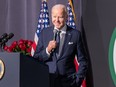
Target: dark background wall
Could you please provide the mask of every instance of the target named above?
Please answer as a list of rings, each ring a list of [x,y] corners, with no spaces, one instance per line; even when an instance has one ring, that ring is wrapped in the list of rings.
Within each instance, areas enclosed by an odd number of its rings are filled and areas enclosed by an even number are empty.
[[[113,31],[116,26],[116,9],[115,11],[116,5],[116,0],[73,0],[74,4],[74,7],[76,15],[76,23],[77,27],[81,32],[82,30],[83,37],[89,60],[89,69],[87,75],[87,83],[88,87],[115,87],[111,77],[109,69],[108,56],[108,51],[110,39]],[[41,6],[41,0],[0,0],[0,35],[1,35],[6,32],[8,33],[12,32],[16,35],[6,44],[10,44],[12,41],[21,39],[26,39],[33,40],[35,31],[36,30],[38,18]],[[49,10],[50,11],[52,6],[57,3],[62,3],[66,5],[68,0],[48,0],[48,4]],[[82,18],[82,22],[81,20]]]
[[[92,68],[93,80],[94,87],[115,87],[111,78],[111,77],[109,69],[109,65],[108,56],[109,45],[110,39],[114,29],[116,26],[116,12],[115,7],[116,9],[116,0],[83,0],[83,7],[82,12],[83,24],[86,38],[89,54],[91,64]]]

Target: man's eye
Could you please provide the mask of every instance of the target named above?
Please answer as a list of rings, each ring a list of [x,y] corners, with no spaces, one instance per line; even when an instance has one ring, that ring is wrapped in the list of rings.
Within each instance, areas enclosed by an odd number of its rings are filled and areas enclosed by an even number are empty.
[[[55,18],[56,18],[56,16],[52,16]]]
[[[62,18],[64,17],[60,17],[58,18]]]

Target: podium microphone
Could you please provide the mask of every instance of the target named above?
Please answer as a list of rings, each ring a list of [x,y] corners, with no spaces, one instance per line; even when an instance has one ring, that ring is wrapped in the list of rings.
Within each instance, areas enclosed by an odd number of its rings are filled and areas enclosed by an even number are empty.
[[[0,38],[0,42],[2,42],[2,40],[8,36],[7,32],[6,34],[5,32]]]
[[[2,40],[0,44],[0,45],[4,44],[15,35],[13,33],[9,33],[11,34],[7,35],[7,37]]]

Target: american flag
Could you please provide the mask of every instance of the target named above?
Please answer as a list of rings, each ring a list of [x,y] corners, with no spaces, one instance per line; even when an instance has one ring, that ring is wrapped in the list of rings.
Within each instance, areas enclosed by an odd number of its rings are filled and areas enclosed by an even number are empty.
[[[67,10],[68,16],[67,25],[68,25],[73,28],[76,29],[75,21],[75,17],[73,12],[71,4],[71,0],[69,0],[67,6]]]
[[[38,24],[37,27],[34,38],[34,42],[32,46],[31,55],[32,56],[33,56],[36,49],[37,44],[39,40],[39,37],[41,30],[46,28],[49,27],[50,24],[49,19],[49,15],[47,1],[46,0],[42,0],[42,3],[40,13],[38,20]]]
[[[68,16],[67,25],[68,25],[73,28],[76,29],[75,19],[75,15],[73,5],[72,0],[68,0],[67,9]],[[79,64],[75,55],[75,60],[74,61],[77,72],[78,70],[78,68]],[[81,86],[82,87],[86,87],[86,83],[85,80],[84,80]]]

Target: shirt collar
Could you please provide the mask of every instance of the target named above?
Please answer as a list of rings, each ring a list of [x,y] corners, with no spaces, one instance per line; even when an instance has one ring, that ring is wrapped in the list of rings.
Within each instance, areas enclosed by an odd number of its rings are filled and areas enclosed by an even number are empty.
[[[66,33],[66,30],[67,26],[65,25],[61,30],[60,29],[61,33]],[[59,29],[58,29],[55,27],[53,28],[59,31]]]

